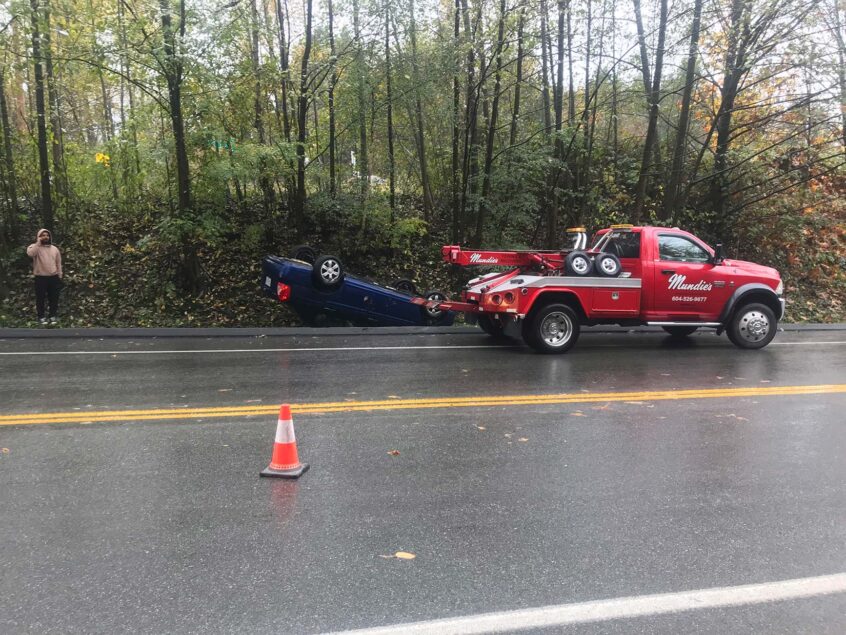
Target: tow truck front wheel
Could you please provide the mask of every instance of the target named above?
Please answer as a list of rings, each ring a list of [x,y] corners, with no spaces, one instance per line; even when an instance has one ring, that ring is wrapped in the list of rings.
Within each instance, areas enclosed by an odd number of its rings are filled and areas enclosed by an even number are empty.
[[[733,316],[727,330],[727,334],[732,343],[741,348],[748,349],[760,349],[767,345],[775,337],[777,321],[773,312],[767,305],[756,303],[751,303],[739,307]]]
[[[570,349],[576,342],[580,333],[580,326],[578,317],[571,307],[563,304],[550,304],[540,309],[529,321],[524,324],[523,337],[527,344],[539,352],[547,354],[563,353]]]

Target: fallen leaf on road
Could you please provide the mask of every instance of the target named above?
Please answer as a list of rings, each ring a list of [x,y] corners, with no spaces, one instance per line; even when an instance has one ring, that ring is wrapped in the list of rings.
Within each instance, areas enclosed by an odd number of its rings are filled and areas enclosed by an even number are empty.
[[[610,408],[610,404],[606,404],[602,406],[595,406],[591,408],[594,410],[607,410]]]
[[[523,437],[522,437],[518,439],[518,441],[522,442],[526,442],[530,439]]]
[[[583,417],[586,416],[585,414],[580,411],[578,411],[570,413],[571,416]]]
[[[507,438],[511,438],[512,436],[512,434],[510,433],[506,433],[503,435]]]
[[[487,428],[484,426],[476,426],[478,430],[484,431]]]
[[[628,404],[633,405],[645,405],[646,402],[640,401],[627,401],[624,403]]]
[[[771,383],[771,381],[769,380],[761,380],[760,383]]]
[[[10,452],[9,448],[7,448],[3,447],[0,451],[1,452],[4,454],[8,454]]]
[[[412,553],[400,551],[399,551],[394,554],[396,558],[408,560],[415,559],[416,555]]]
[[[394,456],[398,456],[400,455],[400,451],[396,450],[391,450],[386,453],[389,455]]]
[[[229,392],[233,390],[230,388],[224,388],[222,389],[218,389],[218,392]]]
[[[399,399],[402,398],[396,395],[388,395],[387,399]]]

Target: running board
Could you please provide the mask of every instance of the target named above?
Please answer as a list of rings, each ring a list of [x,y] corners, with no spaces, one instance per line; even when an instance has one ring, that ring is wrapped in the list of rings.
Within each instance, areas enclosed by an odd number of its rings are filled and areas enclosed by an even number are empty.
[[[656,322],[650,321],[645,323],[649,326],[656,326],[665,327],[663,326],[674,327],[678,326],[681,327],[688,326],[717,328],[723,326],[721,322],[696,322],[676,321]]]

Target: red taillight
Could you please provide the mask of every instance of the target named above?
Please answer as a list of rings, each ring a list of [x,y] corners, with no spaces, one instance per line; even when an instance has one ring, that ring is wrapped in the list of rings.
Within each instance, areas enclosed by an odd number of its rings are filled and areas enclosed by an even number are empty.
[[[290,299],[291,291],[291,287],[281,282],[277,282],[277,297],[280,302],[286,302]]]

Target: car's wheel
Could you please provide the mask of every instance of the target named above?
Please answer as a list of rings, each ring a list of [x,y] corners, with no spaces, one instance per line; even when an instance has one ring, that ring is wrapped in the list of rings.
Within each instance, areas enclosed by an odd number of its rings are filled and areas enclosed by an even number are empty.
[[[728,326],[727,333],[732,343],[741,348],[748,349],[759,349],[764,347],[775,337],[777,321],[773,312],[768,306],[758,303],[750,303],[741,306],[735,311]]]
[[[567,255],[565,262],[565,268],[567,275],[582,276],[589,276],[592,272],[593,268],[593,264],[590,258],[585,252],[579,251],[574,251]]]
[[[601,276],[608,277],[618,277],[622,270],[622,266],[620,260],[616,255],[609,253],[602,253],[597,255],[594,262],[594,266],[596,270]]]
[[[505,324],[500,320],[493,319],[492,317],[485,315],[479,315],[478,322],[479,327],[487,334],[497,339],[502,339],[506,338],[505,331]]]
[[[392,287],[398,291],[405,293],[408,293],[412,295],[417,295],[417,291],[416,287],[412,281],[407,279],[399,279],[393,283]]]
[[[695,326],[663,326],[663,330],[673,337],[684,337],[690,335],[696,331],[699,328]]]
[[[570,349],[576,342],[580,333],[580,325],[578,317],[573,309],[563,304],[550,304],[540,308],[537,312],[524,326],[523,335],[527,344],[539,352],[548,354],[563,353]]]
[[[446,313],[445,311],[439,308],[431,308],[423,306],[424,317],[427,324],[436,325],[442,320]],[[428,301],[444,301],[448,300],[447,295],[438,290],[430,290],[425,293],[423,297]]]
[[[341,262],[337,257],[330,255],[324,255],[317,258],[313,264],[312,277],[315,286],[321,289],[333,289],[340,285],[344,278],[343,266]]]
[[[292,253],[292,258],[312,264],[315,262],[317,255],[316,251],[311,247],[307,245],[300,245],[293,248]]]

